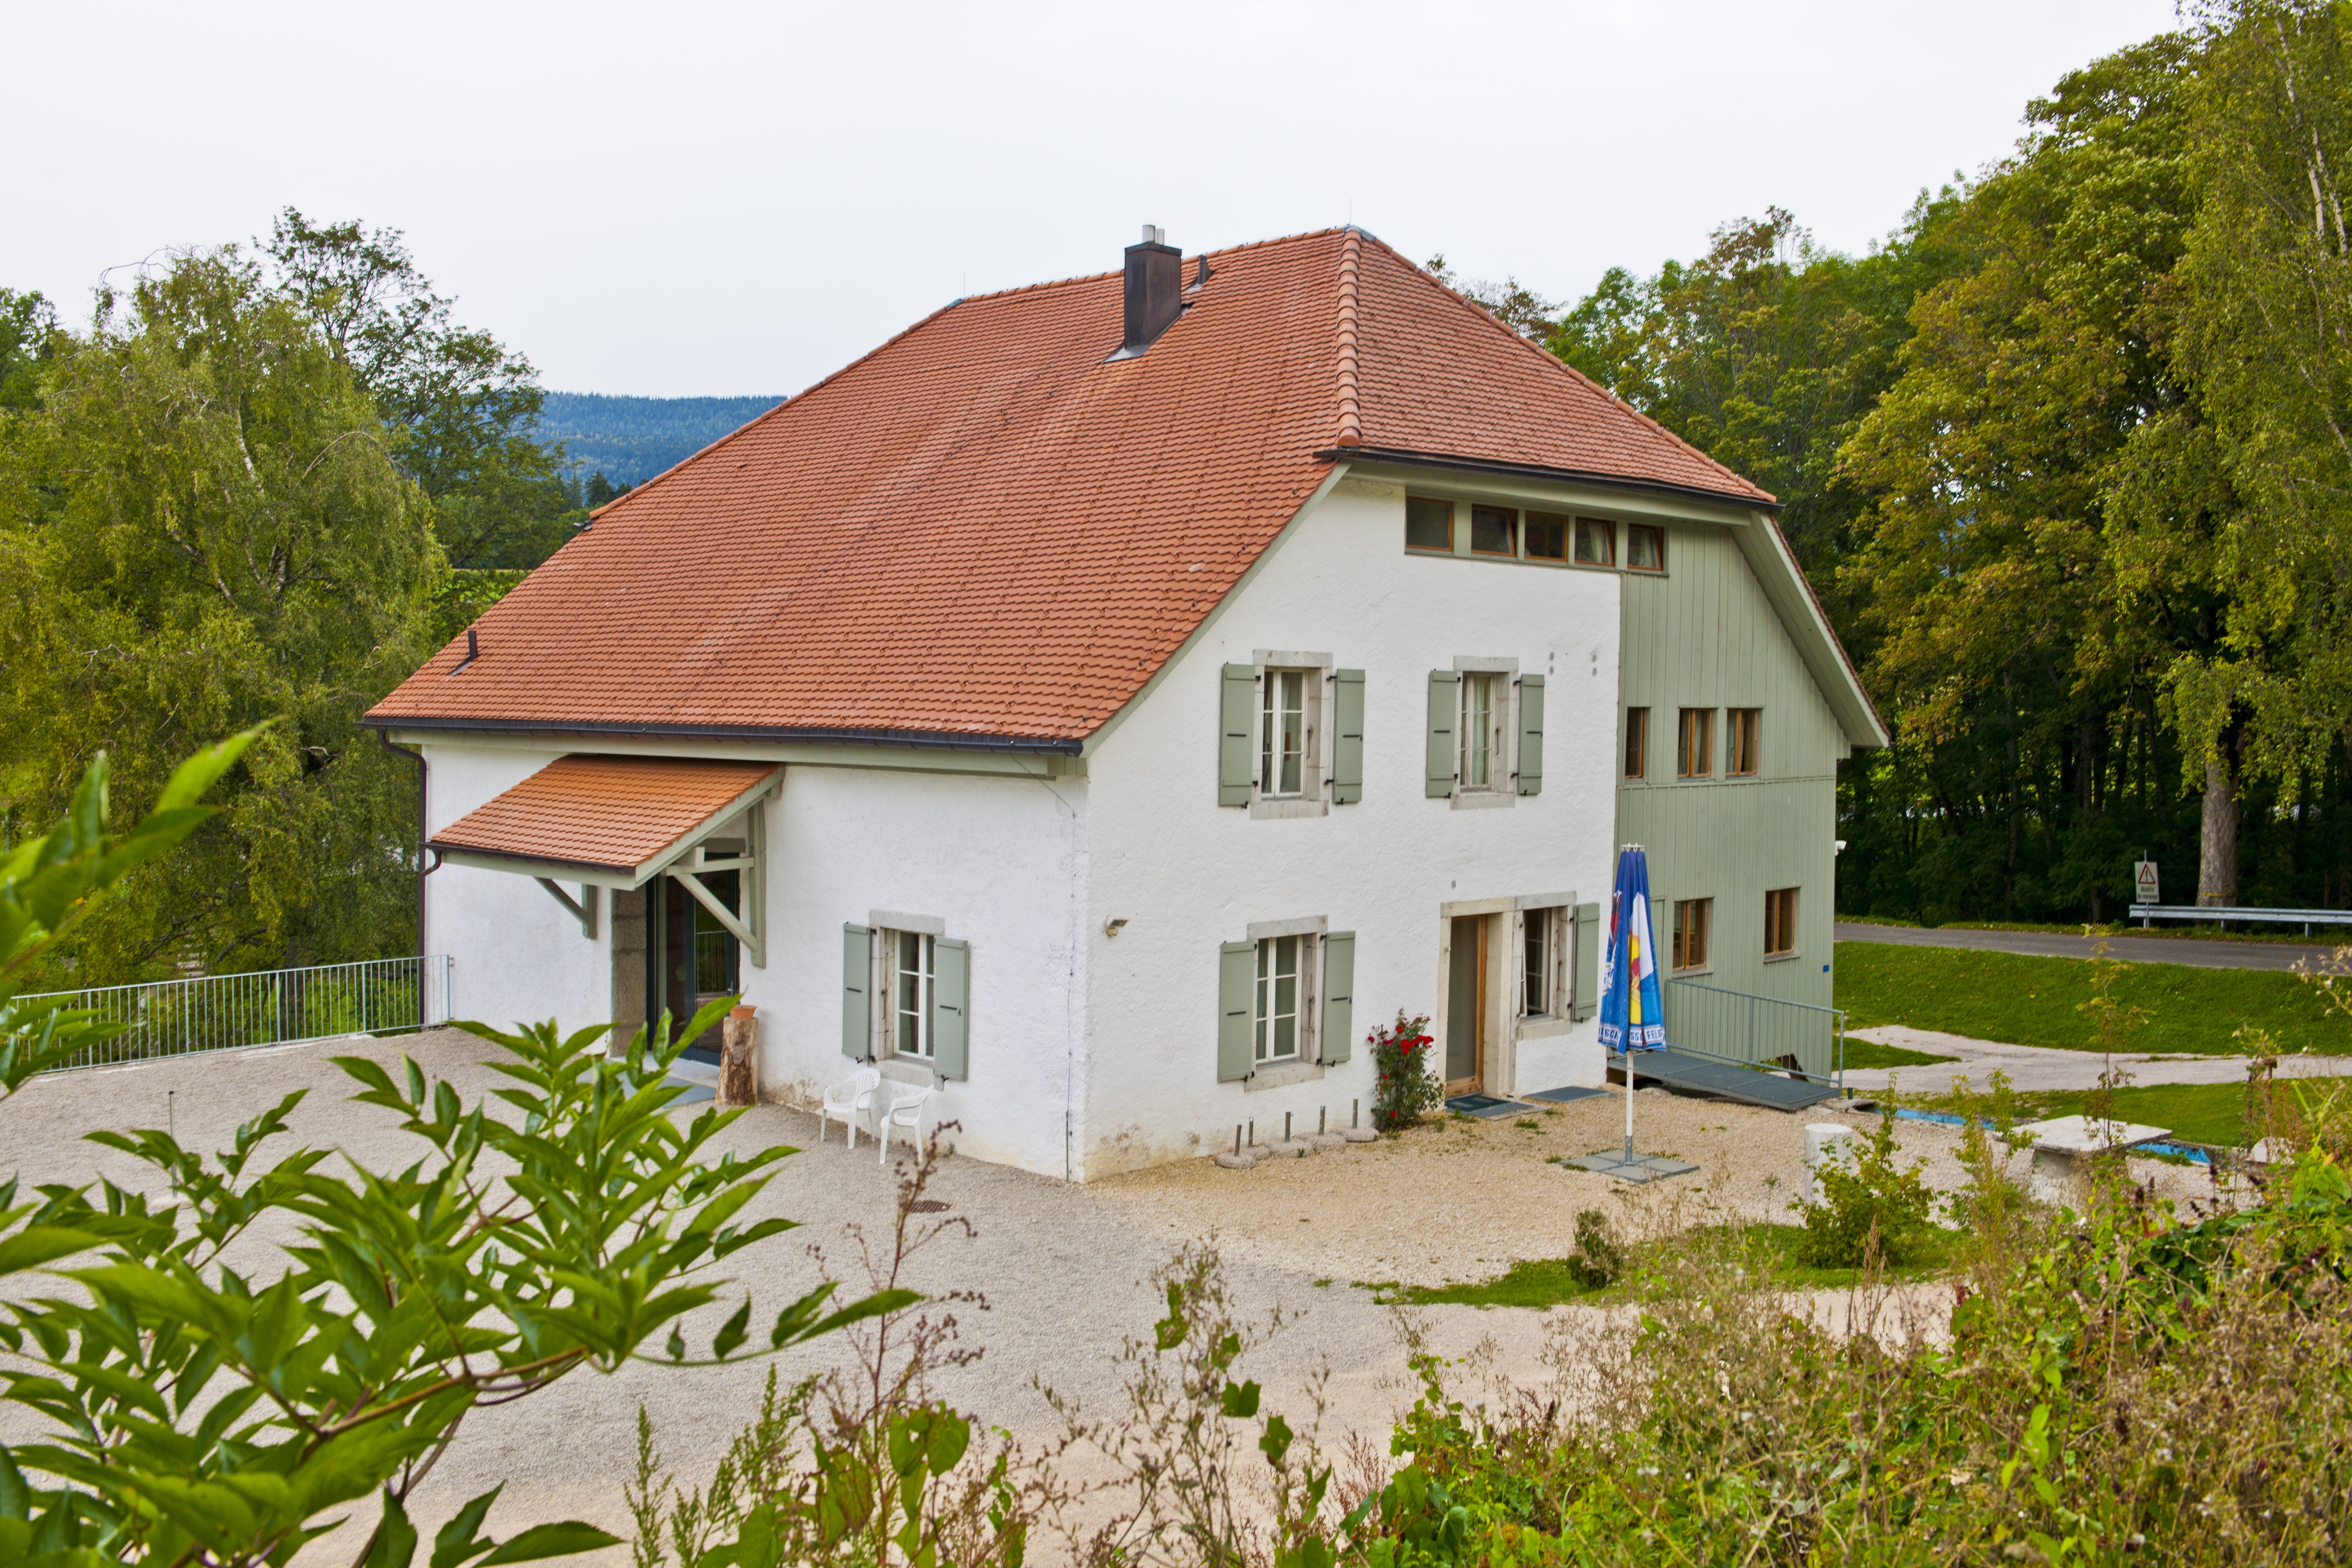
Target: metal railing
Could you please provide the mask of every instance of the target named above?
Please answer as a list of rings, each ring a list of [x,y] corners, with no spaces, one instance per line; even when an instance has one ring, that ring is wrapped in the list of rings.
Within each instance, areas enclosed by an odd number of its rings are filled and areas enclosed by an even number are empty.
[[[212,1051],[359,1035],[411,1032],[450,1021],[453,963],[446,954],[262,972],[241,973],[23,996],[18,1002],[58,1003],[117,1026],[120,1031],[77,1052],[50,1070],[68,1070]]]
[[[1670,1046],[1674,1049],[1760,1068],[1785,1069],[1792,1058],[1799,1076],[1843,1089],[1845,1012],[1842,1009],[1732,991],[1685,980],[1667,980],[1664,998]]]
[[[2245,923],[2301,924],[2307,937],[2313,925],[2352,925],[2352,910],[2324,909],[2298,909],[2231,906],[2135,904],[2129,913],[2145,927],[2154,919],[2177,920],[2208,923],[2219,922],[2224,931],[2231,919]]]

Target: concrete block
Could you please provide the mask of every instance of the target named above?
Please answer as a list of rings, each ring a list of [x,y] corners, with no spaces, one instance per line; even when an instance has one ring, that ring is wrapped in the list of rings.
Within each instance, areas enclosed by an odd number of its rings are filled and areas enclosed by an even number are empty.
[[[1833,1164],[1849,1171],[1854,1166],[1854,1129],[1840,1123],[1809,1123],[1805,1128],[1806,1203],[1818,1205],[1824,1200],[1819,1173],[1825,1165]]]

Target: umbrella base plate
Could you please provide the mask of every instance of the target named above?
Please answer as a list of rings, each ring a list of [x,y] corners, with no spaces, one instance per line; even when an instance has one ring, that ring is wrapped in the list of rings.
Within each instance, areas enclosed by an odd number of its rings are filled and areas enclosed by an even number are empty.
[[[1697,1165],[1656,1155],[1631,1154],[1621,1149],[1612,1149],[1570,1161],[1570,1164],[1585,1170],[1636,1184],[1692,1173],[1697,1170]]]

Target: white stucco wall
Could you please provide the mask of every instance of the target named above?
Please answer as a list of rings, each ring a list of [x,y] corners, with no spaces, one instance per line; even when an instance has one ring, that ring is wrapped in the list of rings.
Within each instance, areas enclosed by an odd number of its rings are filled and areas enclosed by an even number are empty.
[[[453,958],[453,1016],[507,1029],[552,1017],[567,1031],[610,1019],[610,921],[600,921],[597,939],[584,938],[579,923],[529,877],[444,864],[425,878],[425,940],[428,950]],[[565,754],[562,751],[519,750],[476,744],[428,742],[422,747],[428,765],[427,832],[437,831]]]
[[[1229,1146],[1235,1124],[1255,1119],[1260,1137],[1279,1136],[1285,1111],[1311,1131],[1321,1110],[1343,1126],[1360,1099],[1369,1123],[1374,1071],[1362,1035],[1402,1010],[1439,1016],[1445,984],[1441,951],[1447,903],[1572,891],[1583,901],[1606,901],[1612,855],[1619,605],[1613,574],[1404,554],[1402,488],[1348,479],[1297,521],[1196,641],[1102,740],[1090,758],[1089,1005],[1081,1142],[1088,1177]],[[1269,820],[1216,804],[1221,666],[1250,662],[1259,649],[1329,654],[1334,667],[1366,670],[1365,798],[1320,816]],[[1264,1090],[1217,1080],[1218,943],[1245,939],[1250,923],[1314,916],[1357,933],[1353,1054],[1316,1079]],[[1548,679],[1543,792],[1501,809],[1463,810],[1424,795],[1427,675],[1464,656],[1507,658]],[[1515,1091],[1602,1082],[1602,1057],[1591,1020],[1516,1048]],[[1129,921],[1115,938],[1100,928],[1115,917]]]
[[[772,1095],[795,1085],[810,1092],[842,1077],[854,1066],[842,1051],[843,927],[885,910],[938,920],[946,936],[970,942],[968,1078],[945,1084],[944,1116],[961,1123],[953,1142],[961,1153],[1059,1177],[1068,1169],[1065,1134],[1087,948],[1082,941],[1088,787],[1087,782],[793,765],[768,816],[770,924],[766,969],[743,968],[745,999],[761,1008],[762,1089]]]

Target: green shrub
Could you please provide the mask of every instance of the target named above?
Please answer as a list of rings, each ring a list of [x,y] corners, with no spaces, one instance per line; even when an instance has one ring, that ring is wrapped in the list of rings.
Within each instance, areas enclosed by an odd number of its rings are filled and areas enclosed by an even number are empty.
[[[1589,1289],[1601,1289],[1614,1283],[1623,1272],[1625,1262],[1624,1249],[1604,1215],[1592,1208],[1579,1212],[1574,1227],[1574,1248],[1567,1263],[1573,1279]]]
[[[1929,1226],[1935,1198],[1923,1178],[1926,1161],[1916,1162],[1907,1171],[1897,1166],[1892,1109],[1882,1112],[1877,1130],[1857,1148],[1852,1170],[1832,1163],[1819,1170],[1822,1202],[1790,1205],[1801,1214],[1803,1235],[1795,1250],[1796,1261],[1807,1267],[1831,1268],[1860,1268],[1872,1259],[1897,1266],[1916,1256]]]

